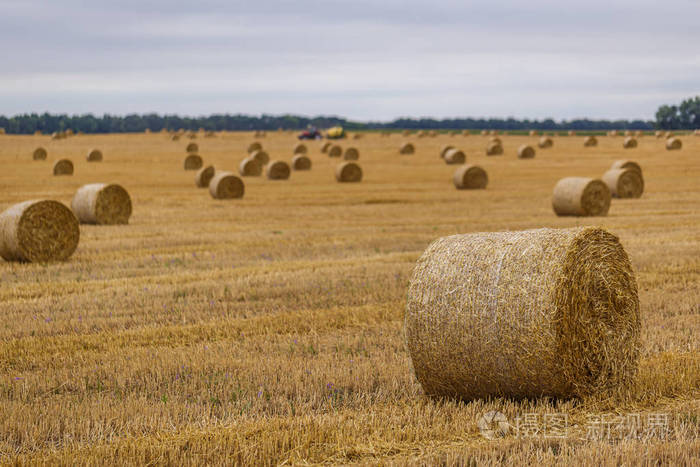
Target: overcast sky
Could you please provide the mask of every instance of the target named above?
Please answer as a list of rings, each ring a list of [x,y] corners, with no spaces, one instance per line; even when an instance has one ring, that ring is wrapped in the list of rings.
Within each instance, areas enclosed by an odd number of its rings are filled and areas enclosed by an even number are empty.
[[[364,120],[387,120],[402,116],[454,117],[458,116],[572,119],[578,117],[652,119],[658,106],[700,94],[700,0],[584,0],[577,2],[557,0],[420,1],[414,0],[290,1],[136,0],[0,0],[0,37],[3,51],[0,69],[0,115],[30,112],[91,113],[176,113],[195,116],[216,113],[335,115]]]

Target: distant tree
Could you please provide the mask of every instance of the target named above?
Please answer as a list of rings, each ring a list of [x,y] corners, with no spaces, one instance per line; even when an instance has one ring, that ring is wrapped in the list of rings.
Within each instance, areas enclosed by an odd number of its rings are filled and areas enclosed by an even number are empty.
[[[664,105],[660,106],[656,113],[656,127],[660,129],[669,130],[674,130],[683,129],[687,130],[700,128],[700,96],[684,100],[680,105]]]

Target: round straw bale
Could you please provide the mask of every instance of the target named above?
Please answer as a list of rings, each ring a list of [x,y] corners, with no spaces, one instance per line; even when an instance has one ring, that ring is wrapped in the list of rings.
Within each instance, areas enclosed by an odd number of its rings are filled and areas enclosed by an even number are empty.
[[[457,189],[485,189],[488,183],[488,177],[486,172],[480,167],[476,165],[463,165],[456,170],[453,176],[453,183]]]
[[[635,136],[638,138],[642,137],[644,136],[644,132],[642,130],[638,130],[635,132]]]
[[[629,160],[617,160],[612,164],[611,169],[630,169],[638,171],[641,175],[642,171],[641,166],[637,163],[633,161]]]
[[[89,162],[101,162],[103,159],[103,155],[101,151],[97,149],[92,149],[88,151],[88,153],[86,159]]]
[[[469,130],[463,130],[462,132],[462,136],[469,136],[470,134]]]
[[[491,130],[489,134],[494,136],[499,134],[499,131],[494,129],[495,130]]]
[[[445,154],[444,158],[445,163],[450,165],[457,164],[464,164],[466,160],[466,157],[463,151],[454,148],[449,150]]]
[[[245,190],[243,181],[240,178],[229,172],[218,172],[211,180],[209,184],[209,191],[211,196],[216,199],[229,199],[242,198]]]
[[[0,255],[7,261],[43,262],[64,261],[73,254],[79,242],[79,227],[78,220],[70,209],[61,203],[53,200],[32,200],[13,205],[0,214]]]
[[[400,147],[399,152],[401,154],[414,154],[415,150],[414,144],[406,142]]]
[[[679,138],[675,137],[673,137],[666,140],[666,149],[669,150],[680,150],[682,147],[682,142]]]
[[[359,152],[356,148],[352,147],[346,148],[343,154],[343,159],[346,160],[358,160],[359,158]]]
[[[212,166],[202,167],[196,174],[195,177],[195,183],[197,187],[202,188],[207,188],[211,180],[215,174],[215,168]]]
[[[584,147],[593,147],[597,146],[598,142],[595,136],[589,135],[591,136],[587,136],[584,140]]]
[[[447,145],[443,146],[440,152],[440,158],[444,159],[445,155],[449,150],[454,149],[454,146],[450,145]]]
[[[488,130],[483,130],[479,133],[483,136],[488,136],[489,133]]]
[[[130,197],[127,191],[121,186],[117,184],[113,184],[95,183],[82,186],[75,194],[71,203],[71,207],[76,216],[81,223],[90,224],[113,225],[118,224],[127,224],[132,211],[132,205]]]
[[[486,155],[491,156],[502,155],[503,153],[503,146],[500,144],[496,142],[490,142],[487,146],[486,151]]]
[[[292,169],[299,171],[306,171],[311,170],[312,163],[310,158],[306,156],[301,154],[296,154],[292,159]]]
[[[47,151],[44,147],[39,147],[34,150],[33,155],[33,160],[46,160],[47,156]]]
[[[576,136],[576,132],[573,130],[569,130],[568,132],[568,136]]]
[[[321,152],[323,153],[327,153],[329,149],[332,145],[332,143],[328,141],[327,141],[323,143],[321,147]]]
[[[173,134],[171,137],[171,140],[174,141],[178,141],[180,138],[181,137],[177,134]]]
[[[612,196],[619,198],[639,198],[643,194],[644,186],[643,178],[641,172],[633,169],[610,169],[603,175],[602,180],[609,188]]]
[[[261,165],[262,166],[266,165],[268,163],[270,159],[269,155],[266,151],[262,150],[258,150],[251,153],[250,157],[252,157],[256,159]]]
[[[293,152],[293,154],[306,154],[307,152],[307,148],[304,144],[300,143],[299,143],[294,147]]]
[[[361,167],[355,162],[348,161],[340,164],[336,167],[335,175],[338,182],[361,182],[363,174]]]
[[[194,154],[198,153],[199,149],[198,145],[197,144],[192,142],[193,143],[189,143],[186,147],[186,152],[189,154]]]
[[[436,130],[431,130],[428,132],[428,136],[432,137],[436,137],[438,135]]]
[[[404,129],[406,130],[402,130],[404,131],[402,132],[404,136],[409,136],[411,133],[411,131],[407,129]]]
[[[353,136],[353,139],[360,139],[364,136],[363,135],[359,133],[355,133]]]
[[[538,144],[539,148],[549,148],[553,146],[553,141],[550,137],[546,136],[543,136],[539,139]]]
[[[535,130],[530,130],[529,135],[530,136],[532,137],[540,135],[539,134],[539,132]]]
[[[664,133],[663,131],[657,130],[656,132],[655,130],[655,135],[658,139],[659,138],[663,137]]]
[[[417,130],[416,136],[420,138],[425,137],[427,133],[426,132],[425,130],[419,130],[418,132]]]
[[[493,136],[489,138],[489,142],[491,143],[495,143],[501,145],[502,145],[502,141],[500,137],[496,136]]]
[[[525,159],[534,158],[535,156],[535,151],[533,147],[528,145],[521,145],[518,149],[518,150],[517,154],[518,158]]]
[[[625,130],[624,132],[624,136],[626,137],[630,137],[634,135],[633,134],[631,130]]]
[[[341,157],[342,153],[342,148],[338,145],[332,145],[328,150],[327,152],[329,157]]]
[[[184,170],[197,170],[201,168],[203,164],[203,160],[199,155],[195,154],[190,154],[185,158],[184,165]]]
[[[258,142],[254,142],[250,144],[247,149],[248,154],[251,154],[255,152],[255,151],[259,151],[262,150],[262,144]]]
[[[671,138],[675,136],[673,132],[669,131],[668,131],[664,133],[664,136],[666,139]]]
[[[405,339],[416,378],[428,395],[466,400],[491,397],[532,398],[547,396],[569,398],[614,391],[627,387],[633,382],[638,366],[640,342],[640,315],[636,280],[628,257],[617,237],[599,227],[543,229],[514,232],[477,233],[444,237],[433,242],[418,260],[409,284],[404,324]]]
[[[269,180],[285,180],[289,178],[291,172],[290,167],[286,162],[282,161],[271,161],[266,167],[266,175]]]
[[[615,137],[619,136],[618,135],[618,131],[616,130],[611,130],[610,132],[609,130],[608,136]]]
[[[262,172],[263,165],[260,160],[253,156],[248,157],[243,159],[239,165],[239,172],[241,176],[261,176]]]
[[[636,148],[637,146],[637,141],[634,137],[630,136],[629,136],[624,139],[623,144],[623,148],[627,149]]]
[[[53,175],[72,175],[74,171],[74,167],[72,162],[68,159],[61,159],[56,161],[53,167]]]
[[[601,180],[583,177],[567,177],[558,181],[553,190],[552,206],[556,214],[560,216],[606,216],[609,209],[611,201],[611,194],[609,189],[605,183]]]

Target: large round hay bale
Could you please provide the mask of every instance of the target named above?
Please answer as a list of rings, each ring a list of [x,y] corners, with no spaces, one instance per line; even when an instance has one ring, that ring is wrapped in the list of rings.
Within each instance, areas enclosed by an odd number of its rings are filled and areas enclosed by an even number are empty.
[[[630,169],[638,171],[641,175],[642,171],[641,166],[637,163],[633,161],[629,160],[617,160],[611,165],[611,169]]]
[[[630,136],[629,136],[624,139],[623,144],[623,148],[628,149],[636,148],[637,146],[637,141],[634,137]]]
[[[639,198],[643,194],[644,188],[644,182],[641,172],[633,169],[626,169],[610,169],[603,175],[602,180],[608,187],[612,196],[619,198]]]
[[[39,147],[34,150],[33,155],[33,160],[46,160],[47,156],[47,151],[44,147]]]
[[[253,156],[248,157],[243,159],[239,165],[239,172],[241,176],[260,176],[262,173],[263,164],[257,158]]]
[[[525,159],[534,158],[535,156],[535,150],[532,146],[526,145],[520,145],[517,152],[517,157],[521,159]]]
[[[607,215],[611,201],[611,194],[609,189],[605,183],[601,180],[583,177],[567,177],[558,181],[553,190],[552,206],[556,214],[560,216],[603,216]]]
[[[311,170],[312,162],[310,158],[302,154],[296,154],[292,159],[292,169],[298,171],[306,171]]]
[[[255,153],[253,152],[258,151],[262,150],[262,144],[258,142],[254,142],[250,144],[247,149],[247,153],[250,154]]]
[[[486,172],[480,167],[476,165],[463,165],[456,170],[453,176],[453,183],[457,189],[485,189],[488,183],[488,177]]]
[[[539,148],[551,148],[553,145],[553,139],[547,136],[543,136],[539,139],[538,144]]]
[[[583,143],[584,147],[593,147],[597,146],[598,142],[596,137],[591,135],[585,138]]]
[[[363,174],[361,167],[355,162],[348,161],[340,164],[336,167],[335,175],[337,182],[361,182]]]
[[[463,151],[454,148],[449,150],[445,153],[444,158],[445,163],[450,165],[459,164],[464,164],[466,161],[466,156]]]
[[[444,159],[445,157],[445,155],[449,150],[454,149],[454,146],[450,145],[444,145],[440,151],[440,158]]]
[[[53,167],[53,175],[72,175],[74,171],[74,167],[72,162],[68,159],[61,159],[56,161]]]
[[[229,172],[218,172],[211,180],[209,184],[209,191],[211,196],[216,199],[231,199],[242,198],[245,190],[243,181],[240,178]]]
[[[669,150],[678,150],[682,149],[682,143],[681,139],[676,137],[673,137],[666,140],[666,149]]]
[[[189,154],[195,154],[199,152],[199,148],[197,144],[192,142],[193,143],[189,143],[186,147],[186,152]]]
[[[199,155],[195,154],[190,154],[185,158],[184,165],[184,170],[197,170],[201,168],[203,164],[203,160]]]
[[[466,399],[498,397],[531,398],[546,396],[569,398],[616,391],[633,383],[638,365],[640,342],[640,314],[636,280],[628,257],[617,237],[600,228],[586,227],[569,229],[542,229],[514,232],[477,233],[444,237],[433,242],[419,258],[409,284],[404,324],[405,339],[416,378],[428,395]]]
[[[332,145],[332,143],[328,141],[327,141],[323,143],[321,147],[321,153],[327,153],[329,149]]]
[[[356,148],[352,147],[346,148],[343,154],[343,159],[346,160],[358,160],[359,158],[359,152]]]
[[[32,200],[13,205],[0,214],[0,255],[7,261],[44,262],[64,260],[71,256],[77,247],[80,237],[78,220],[70,209],[61,203],[53,200]]]
[[[494,142],[490,142],[487,146],[486,150],[486,154],[487,156],[491,156],[502,155],[503,153],[503,147],[500,143]]]
[[[73,198],[70,206],[80,223],[106,225],[127,224],[132,211],[132,205],[130,197],[127,191],[121,186],[117,184],[94,183],[85,185],[78,189]]]
[[[328,150],[327,152],[329,157],[341,157],[343,152],[341,147],[338,145],[332,145]]]
[[[101,162],[103,159],[103,155],[101,151],[97,149],[90,149],[87,154],[86,159],[88,162]]]
[[[414,154],[415,150],[414,144],[406,142],[400,147],[399,152],[401,154]]]
[[[211,180],[215,174],[215,169],[212,165],[201,168],[196,174],[195,177],[195,183],[197,187],[202,188],[207,188]]]
[[[269,180],[285,180],[289,178],[291,172],[290,167],[286,162],[277,160],[278,161],[271,161],[266,167],[266,175]]]
[[[293,152],[293,154],[306,154],[308,150],[307,149],[306,145],[302,144],[303,143],[299,143],[294,147]]]
[[[249,156],[254,158],[259,162],[261,166],[265,166],[270,160],[269,154],[266,151],[262,150],[257,150],[250,154],[251,155]]]

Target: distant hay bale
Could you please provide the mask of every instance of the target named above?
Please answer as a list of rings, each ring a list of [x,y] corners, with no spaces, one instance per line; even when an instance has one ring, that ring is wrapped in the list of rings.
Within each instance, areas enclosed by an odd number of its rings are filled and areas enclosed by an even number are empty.
[[[263,165],[260,160],[253,156],[248,157],[243,159],[239,165],[239,172],[241,176],[261,176],[262,172]]]
[[[432,130],[428,132],[428,136],[433,137],[439,136],[438,135],[437,131],[433,130]]]
[[[243,181],[240,178],[229,172],[218,172],[211,180],[209,184],[209,191],[211,196],[215,199],[231,199],[242,198],[245,190]]]
[[[293,152],[293,154],[306,154],[307,152],[307,148],[304,144],[300,143],[299,143],[294,147]]]
[[[194,143],[189,143],[186,147],[186,152],[189,154],[195,154],[199,152],[199,149],[198,144]]]
[[[88,151],[88,153],[85,159],[89,162],[101,162],[103,159],[103,155],[101,151],[97,149],[92,149]]]
[[[655,131],[655,136],[658,138],[662,138],[664,136],[664,132],[659,130]]]
[[[358,160],[359,158],[359,152],[356,148],[352,147],[346,148],[343,154],[343,159],[346,160]]]
[[[682,149],[682,142],[679,138],[675,137],[673,137],[666,140],[666,149],[669,150],[678,150]]]
[[[470,134],[469,130],[463,130],[462,132],[462,136],[469,136]]]
[[[638,130],[635,132],[635,136],[638,138],[640,138],[644,136],[644,132],[642,130]]]
[[[617,160],[612,164],[611,169],[630,169],[638,171],[641,175],[642,171],[641,166],[636,162],[629,160],[623,159],[621,160]]]
[[[488,136],[489,134],[488,130],[483,130],[479,133],[483,136]]]
[[[558,181],[554,188],[553,192],[552,205],[555,212],[558,216],[603,216],[607,215],[611,201],[611,193],[607,185],[601,180],[583,177],[567,177]]]
[[[359,133],[355,133],[353,136],[353,139],[358,140],[356,139],[360,139],[364,136],[363,135]]]
[[[496,397],[515,398],[535,398],[544,396],[567,398],[614,392],[632,385],[637,371],[640,348],[640,313],[636,280],[628,257],[618,238],[600,227],[580,227],[569,229],[542,229],[523,231],[476,233],[443,237],[433,242],[418,260],[409,283],[404,321],[405,339],[415,376],[428,396],[451,397],[467,400]]]
[[[535,150],[532,146],[526,145],[520,145],[517,152],[517,157],[521,159],[527,159],[534,158],[536,153],[535,154]]]
[[[6,132],[5,128],[0,128],[0,135],[5,135],[6,133]]]
[[[503,147],[500,143],[496,142],[490,142],[487,146],[486,151],[486,155],[491,156],[503,155]]]
[[[292,159],[292,169],[298,171],[306,171],[311,170],[312,164],[311,159],[307,156],[300,154],[296,154]]]
[[[569,130],[568,132],[568,136],[576,136],[576,132],[573,130]]]
[[[455,130],[453,130],[448,132],[449,136],[455,136],[459,133]]]
[[[96,183],[85,185],[78,189],[73,198],[70,206],[80,223],[105,225],[128,224],[128,220],[132,213],[132,203],[129,194],[122,186],[115,184]]]
[[[203,164],[203,160],[199,155],[195,154],[189,154],[184,161],[184,170],[197,170],[201,168]]]
[[[202,188],[207,188],[211,180],[215,174],[215,169],[212,165],[201,168],[196,174],[195,177],[195,183],[197,187]]]
[[[61,134],[58,132],[53,132],[51,135],[51,139],[56,140],[60,139],[61,138]]]
[[[454,146],[450,145],[444,145],[440,151],[440,158],[444,159],[445,155],[449,150],[454,149]]]
[[[262,150],[257,150],[250,154],[251,155],[249,156],[254,158],[259,162],[261,166],[265,166],[269,161],[270,159],[269,155],[266,151]]]
[[[425,137],[427,133],[426,132],[425,130],[419,130],[418,132],[417,130],[416,136],[420,138]]]
[[[634,135],[633,134],[631,130],[625,130],[624,132],[624,136],[626,137],[630,137]]]
[[[496,136],[493,136],[489,138],[489,142],[492,143],[496,143],[500,145],[502,145],[502,141],[500,137]]]
[[[463,165],[456,170],[453,176],[453,183],[457,189],[485,189],[488,183],[488,177],[486,172],[480,167],[476,165]]]
[[[617,130],[612,130],[608,132],[608,136],[613,137],[617,137],[619,133],[618,132]]]
[[[321,145],[321,153],[327,153],[332,144],[332,143],[327,141]]]
[[[33,155],[33,160],[46,160],[47,156],[47,151],[44,147],[39,147],[34,150]]]
[[[53,167],[53,173],[55,176],[62,175],[73,175],[74,169],[73,163],[68,159],[61,159],[56,161]]]
[[[339,164],[336,168],[335,175],[337,182],[361,182],[363,174],[361,167],[357,163],[350,161]]]
[[[7,261],[37,262],[41,263],[66,260],[72,255],[78,246],[80,233],[78,220],[70,209],[61,203],[53,200],[32,200],[13,205],[0,214],[0,255]]]
[[[247,149],[247,153],[250,154],[254,153],[255,151],[259,151],[263,149],[262,144],[258,142],[254,142],[250,144]]]
[[[593,147],[597,146],[598,142],[596,137],[591,135],[587,136],[584,140],[584,147]]]
[[[41,136],[42,134],[41,130],[35,130],[34,133],[35,136]]]
[[[624,139],[623,144],[623,148],[628,149],[636,148],[638,143],[637,144],[637,140],[633,137],[629,136]]]
[[[668,131],[664,133],[664,137],[667,139],[674,137],[676,135],[673,132],[669,131]]]
[[[644,188],[644,182],[641,172],[634,169],[610,169],[603,175],[602,180],[608,187],[613,197],[622,198],[639,198],[643,194]]]
[[[538,144],[539,148],[551,148],[553,145],[553,139],[548,136],[543,136],[539,139]]]
[[[411,133],[411,131],[407,129],[406,130],[402,130],[404,131],[402,132],[403,136],[409,136]]]
[[[271,161],[266,167],[266,175],[269,180],[285,180],[289,178],[291,172],[290,167],[286,162],[277,160],[278,161]]]
[[[529,135],[529,136],[534,137],[539,135],[539,132],[535,130],[530,130]]]
[[[195,132],[189,131],[191,132],[187,133],[187,137],[190,139],[195,139],[197,138],[197,134]]]
[[[414,154],[415,150],[414,144],[406,142],[400,147],[399,152],[401,154]]]
[[[74,134],[73,130],[71,129],[66,129],[64,133],[65,133],[65,136],[73,136]]]
[[[466,161],[466,157],[463,151],[454,148],[449,150],[445,153],[443,158],[446,164],[452,165],[457,164],[464,164]]]
[[[333,145],[328,149],[327,153],[329,157],[341,157],[343,152],[341,147],[338,145]]]
[[[180,137],[181,136],[177,134],[173,134],[170,139],[172,140],[170,141],[179,141]]]
[[[216,133],[213,131],[206,131],[205,133],[205,137],[208,138],[216,137]]]
[[[492,130],[491,130],[489,134],[495,136],[499,134],[499,131],[494,129]]]

